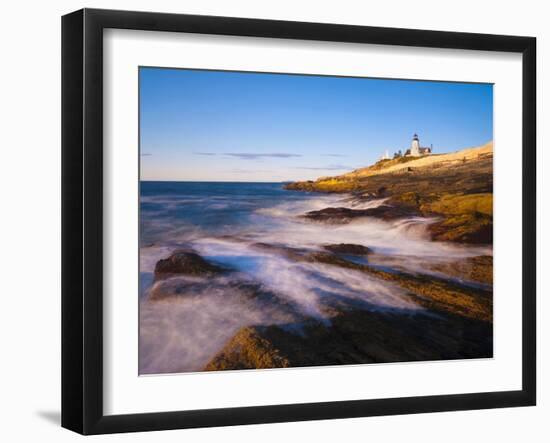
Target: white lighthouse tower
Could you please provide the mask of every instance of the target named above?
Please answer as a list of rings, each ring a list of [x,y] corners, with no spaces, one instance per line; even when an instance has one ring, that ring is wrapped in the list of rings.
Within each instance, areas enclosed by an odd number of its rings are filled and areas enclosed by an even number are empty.
[[[418,157],[421,155],[420,151],[420,147],[418,135],[415,133],[412,140],[410,152],[410,155],[414,157]]]

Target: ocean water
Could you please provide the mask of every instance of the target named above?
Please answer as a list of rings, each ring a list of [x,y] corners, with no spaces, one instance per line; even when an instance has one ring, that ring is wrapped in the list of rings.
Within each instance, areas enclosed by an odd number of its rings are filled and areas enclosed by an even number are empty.
[[[470,256],[492,254],[491,248],[456,245],[429,241],[425,227],[434,220],[418,217],[389,223],[366,217],[345,225],[332,225],[307,221],[299,216],[309,211],[332,207],[366,208],[384,204],[384,200],[362,202],[349,195],[332,195],[284,190],[282,183],[147,182],[141,182],[140,196],[140,374],[154,374],[199,371],[241,327],[252,325],[272,324],[297,326],[298,334],[300,322],[313,319],[329,323],[331,315],[338,309],[384,309],[399,310],[414,315],[424,309],[411,302],[402,289],[388,282],[383,282],[363,273],[318,263],[297,262],[286,257],[282,248],[296,248],[301,251],[318,251],[326,244],[351,243],[367,246],[382,256],[390,257],[410,272],[425,271],[422,267],[426,262],[442,262]],[[155,263],[180,247],[192,248],[206,259],[233,271],[215,278],[181,277],[158,283],[152,282]],[[153,302],[147,299],[150,291],[159,289],[160,284],[164,292],[175,291],[186,295]],[[278,246],[270,249],[256,247],[258,243]]]

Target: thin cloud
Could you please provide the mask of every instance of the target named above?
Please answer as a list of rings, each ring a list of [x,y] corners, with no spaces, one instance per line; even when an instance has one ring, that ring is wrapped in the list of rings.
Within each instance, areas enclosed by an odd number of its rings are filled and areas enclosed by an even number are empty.
[[[152,154],[150,153],[142,153],[141,156],[144,157],[148,156],[152,156]]]
[[[289,153],[224,153],[225,156],[235,157],[240,159],[251,160],[263,158],[283,158],[302,157],[302,155]]]
[[[196,155],[207,156],[213,156],[217,155],[217,153],[209,152],[194,152],[192,153]]]

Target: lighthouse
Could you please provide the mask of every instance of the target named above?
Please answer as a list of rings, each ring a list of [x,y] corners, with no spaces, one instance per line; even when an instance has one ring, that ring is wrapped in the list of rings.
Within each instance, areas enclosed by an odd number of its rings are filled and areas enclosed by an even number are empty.
[[[421,155],[420,151],[420,147],[418,135],[415,133],[412,140],[410,152],[410,155],[414,157],[417,157]]]

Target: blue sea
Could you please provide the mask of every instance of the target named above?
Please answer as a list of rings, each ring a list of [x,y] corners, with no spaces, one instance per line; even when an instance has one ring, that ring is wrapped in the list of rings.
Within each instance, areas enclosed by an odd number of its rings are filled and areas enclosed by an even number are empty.
[[[261,210],[275,207],[286,204],[306,204],[312,199],[310,194],[284,190],[282,183],[204,182],[142,182],[140,190],[141,246],[166,239],[166,232],[158,228],[160,223],[163,227],[167,221],[172,223],[174,228],[183,224],[198,227],[206,234],[217,235],[228,233],[232,234],[243,229],[252,228],[260,222],[270,222],[274,220],[266,217],[260,220]]]

